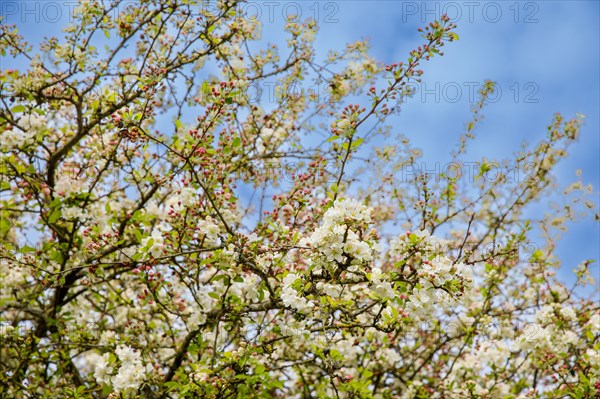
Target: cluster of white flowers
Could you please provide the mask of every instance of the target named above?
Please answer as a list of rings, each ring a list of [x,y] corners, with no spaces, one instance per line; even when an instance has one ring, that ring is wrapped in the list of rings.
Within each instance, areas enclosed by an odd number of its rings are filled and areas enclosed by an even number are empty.
[[[260,39],[262,31],[262,25],[259,18],[249,18],[244,15],[237,19],[236,22],[237,26],[240,30],[244,32],[244,36],[249,39],[256,40]]]
[[[32,112],[22,118],[19,122],[23,128],[27,131],[34,131],[43,129],[47,126],[48,122],[45,117],[41,115],[36,112]]]
[[[409,303],[407,308],[414,312],[419,316],[423,316],[427,314],[433,306],[437,306],[448,307],[456,304],[459,297],[472,287],[472,282],[471,271],[466,265],[459,263],[453,265],[449,259],[442,257],[440,262],[432,262],[424,263],[422,268],[418,270],[418,284],[421,288],[414,288],[409,298]]]
[[[287,136],[287,131],[291,129],[290,125],[284,122],[284,123],[274,128],[268,127],[264,127],[260,130],[257,141],[257,148],[258,154],[263,155],[275,150],[283,141]],[[283,95],[288,94],[284,92],[280,93],[276,92],[277,95]],[[280,90],[285,90],[283,89],[277,89]]]
[[[596,371],[596,372],[600,371],[600,352],[589,347],[586,351],[586,356],[588,359],[590,364]]]
[[[530,327],[524,330],[522,335],[516,339],[518,349],[524,351],[529,351],[534,348],[543,350],[547,350],[560,353],[568,351],[569,347],[579,347],[583,344],[577,333],[568,329],[560,328],[555,324],[551,324],[543,326],[533,322]]]
[[[586,323],[586,327],[590,329],[591,333],[595,335],[600,333],[600,313],[595,313],[595,314],[591,316],[590,320]]]
[[[339,94],[339,96],[345,96],[350,93],[353,89],[353,85],[351,85],[350,80],[345,78],[341,78],[336,80],[335,83],[337,91]]]
[[[364,355],[364,349],[359,345],[355,345],[355,338],[351,336],[346,337],[346,338],[339,340],[333,344],[333,348],[338,351],[342,356],[344,360],[343,364],[349,366],[353,365],[357,361]]]
[[[302,313],[305,313],[311,310],[314,306],[313,302],[308,300],[304,297],[300,296],[298,292],[292,285],[301,277],[293,273],[289,273],[283,280],[281,296],[281,300],[283,301],[283,304],[297,310]]]
[[[260,284],[260,278],[253,274],[244,278],[243,283],[235,283],[241,285],[241,290],[246,300],[254,303],[259,302],[260,294],[258,288]],[[269,295],[269,291],[263,291],[263,297],[268,299]]]
[[[352,126],[352,121],[348,118],[342,118],[332,124],[332,126],[335,130],[337,134],[345,134],[351,131],[353,127]]]
[[[431,236],[429,232],[425,230],[413,232],[409,232],[398,237],[390,242],[390,254],[401,260],[401,268],[405,275],[413,275],[416,270],[416,284],[409,296],[406,310],[410,311],[415,317],[422,317],[428,314],[435,307],[448,307],[456,304],[458,298],[470,290],[473,284],[472,269],[463,263],[454,262],[444,255],[440,253],[441,241]]]
[[[338,96],[345,96],[365,86],[368,80],[372,78],[380,69],[376,62],[372,58],[365,54],[361,54],[359,59],[349,61],[347,66],[334,82]]]
[[[324,216],[324,226],[330,226],[336,224],[341,224],[349,220],[366,223],[371,223],[371,214],[372,210],[366,206],[353,199],[344,199],[340,200],[336,200],[332,208],[327,211]]]
[[[412,249],[416,249],[418,251],[414,251],[414,256],[419,260],[422,254],[426,254],[437,253],[441,247],[442,241],[441,241],[430,235],[429,231],[425,230],[417,230],[419,231],[408,232],[394,239],[390,243],[390,254],[394,256],[403,257]]]
[[[198,225],[200,231],[204,236],[205,244],[209,246],[214,246],[218,245],[219,241],[219,235],[220,229],[218,225],[214,223],[210,217],[208,217],[204,220],[199,220]]]
[[[156,258],[160,257],[163,253],[164,245],[164,240],[162,234],[158,229],[154,229],[151,234],[151,235],[142,239],[141,244],[142,250],[146,252],[151,254],[152,256]]]
[[[146,369],[142,363],[141,354],[129,346],[121,345],[114,351],[122,364],[115,375],[113,375],[114,368],[110,361],[110,354],[106,353],[96,361],[94,375],[98,383],[103,384],[111,385],[115,392],[124,393],[126,396],[128,392],[136,391],[144,380],[146,373]]]
[[[63,197],[70,197],[72,194],[76,194],[87,190],[87,186],[84,180],[80,178],[76,178],[74,173],[68,172],[60,176],[56,181],[54,186],[54,190],[57,195]]]
[[[110,353],[105,353],[101,358],[97,360],[95,366],[94,377],[99,384],[111,384],[111,375],[113,371],[113,367],[110,364]]]
[[[193,380],[198,383],[202,383],[206,382],[209,378],[210,376],[208,372],[199,370],[189,374],[189,378]]]
[[[31,143],[31,139],[35,136],[35,132],[31,131],[29,132],[23,132],[19,130],[13,129],[5,131],[0,135],[0,149],[4,152],[9,152],[9,151],[23,147],[23,146]]]
[[[389,281],[385,281],[386,277],[383,273],[380,268],[376,267],[372,269],[371,280],[373,287],[373,293],[379,297],[385,300],[389,300],[393,299],[397,296],[392,285]]]
[[[341,294],[342,288],[341,286],[322,282],[318,282],[316,286],[316,288],[318,291],[323,293],[333,298],[337,298]]]
[[[72,57],[76,62],[80,62],[85,60],[85,54],[79,46],[73,46],[67,42],[67,44],[59,45],[55,48],[54,55],[57,60],[63,60],[68,59]]]
[[[350,61],[348,65],[348,69],[352,77],[360,79],[360,81],[355,83],[359,86],[363,86],[367,78],[371,76],[379,70],[379,68],[375,60],[370,57],[366,56],[362,57],[360,61]]]
[[[390,367],[394,367],[401,362],[402,358],[397,350],[393,348],[381,348],[376,353],[379,360],[385,363]]]
[[[19,121],[19,125],[23,130],[16,128],[10,129],[5,131],[0,134],[0,150],[7,152],[31,144],[35,141],[36,134],[47,126],[47,122],[45,118],[37,113],[33,112],[22,117]]]
[[[235,209],[227,208],[225,208],[220,210],[221,215],[228,226],[234,226],[240,221],[241,217],[240,213]]]
[[[310,334],[303,322],[282,322],[278,324],[281,331],[281,334],[286,336],[301,337],[305,334]]]
[[[549,304],[543,306],[536,312],[535,319],[538,323],[547,324],[551,322],[555,317],[555,307]]]
[[[116,353],[121,362],[121,366],[112,380],[114,389],[119,392],[126,391],[130,389],[134,390],[138,388],[144,380],[145,374],[145,369],[142,362],[140,353],[132,349],[131,347],[122,345],[116,349]]]
[[[305,29],[301,35],[301,39],[309,43],[312,43],[315,39],[317,31],[316,27],[314,28],[309,28]]]
[[[112,330],[106,330],[101,333],[100,342],[99,340],[100,345],[108,345],[116,339],[118,339],[118,335]]]
[[[577,316],[575,310],[570,306],[563,306],[560,311],[561,316],[567,320],[572,321],[576,320]]]
[[[2,282],[0,285],[0,301],[4,298],[12,298],[13,290],[18,288],[26,284],[27,273],[25,269],[15,263],[7,261],[6,259],[0,259],[0,281]]]
[[[547,304],[543,306],[536,312],[535,317],[536,321],[542,324],[552,324],[557,317],[563,318],[566,322],[575,321],[577,316],[574,310],[571,306],[559,304],[560,303],[554,303],[550,304]]]
[[[206,322],[207,318],[206,313],[203,312],[196,308],[197,307],[188,306],[185,312],[188,317],[189,317],[187,321],[187,322],[190,327],[195,328],[200,325],[202,325]]]
[[[12,335],[15,329],[12,325],[0,323],[0,339],[2,339],[8,336]]]
[[[63,208],[61,214],[63,219],[68,220],[80,219],[84,219],[86,215],[85,214],[81,208],[73,206],[74,207],[67,207]]]
[[[324,262],[326,267],[331,268],[332,262],[345,263],[350,258],[351,266],[357,266],[373,260],[374,243],[361,239],[364,230],[371,221],[371,209],[352,199],[336,200],[333,206],[325,213],[322,226],[316,229],[308,238],[301,241],[300,245],[307,245],[317,250],[317,258]],[[355,271],[357,267],[350,267],[348,271]]]
[[[506,361],[512,356],[511,346],[502,341],[487,342],[482,342],[475,346],[462,356],[458,358],[452,370],[442,384],[445,388],[450,390],[452,397],[468,397],[471,391],[483,397],[496,398],[502,398],[510,395],[510,385],[505,383],[500,382],[493,378],[487,379],[481,379],[480,376],[485,373],[489,366],[501,371],[506,365]],[[527,367],[527,361],[521,364],[521,367]],[[431,397],[443,397],[435,395]]]
[[[234,56],[229,60],[229,64],[234,70],[238,71],[242,71],[245,69],[246,65],[244,61],[241,57],[238,57]]]
[[[519,350],[529,351],[534,348],[554,352],[567,352],[570,346],[583,349],[583,342],[578,332],[569,329],[568,326],[577,321],[576,313],[571,306],[559,303],[550,303],[542,306],[535,314],[530,328],[517,338],[516,343]],[[594,335],[600,332],[600,314],[593,315],[585,326],[589,328]]]
[[[194,204],[197,196],[196,190],[189,187],[185,187],[172,194],[167,201],[167,206],[179,211],[190,206]]]

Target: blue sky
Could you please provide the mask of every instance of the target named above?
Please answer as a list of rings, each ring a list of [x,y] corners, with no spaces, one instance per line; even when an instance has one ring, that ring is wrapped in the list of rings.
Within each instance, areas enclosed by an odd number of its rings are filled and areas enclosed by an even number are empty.
[[[278,1],[249,3],[244,10],[249,15],[259,14],[264,26],[263,40],[283,45],[283,36],[279,34],[283,21],[283,15],[302,12],[302,19],[315,16],[321,28],[315,43],[320,54],[355,40],[368,38],[372,44],[371,55],[380,61],[391,63],[405,60],[408,53],[423,41],[416,30],[445,11],[458,25],[459,41],[448,45],[443,58],[435,58],[424,66],[423,86],[428,94],[419,93],[405,104],[401,114],[393,120],[394,127],[409,137],[414,145],[423,149],[426,163],[448,162],[449,145],[454,143],[470,117],[469,89],[488,79],[496,81],[502,93],[498,100],[485,109],[485,118],[478,131],[478,140],[471,145],[469,153],[474,162],[484,156],[506,158],[518,150],[522,141],[534,143],[544,137],[546,127],[555,111],[572,118],[578,112],[587,116],[580,139],[571,150],[569,158],[560,163],[556,172],[562,185],[575,180],[575,169],[583,169],[583,182],[594,184],[596,201],[600,184],[600,59],[600,2],[594,1],[468,1],[464,2],[382,1],[309,1],[302,2]],[[68,10],[76,3],[72,1],[4,1],[0,4],[0,12],[8,16],[8,23],[17,23],[25,37],[34,41],[47,34],[58,34]],[[572,225],[570,231],[559,244],[557,252],[563,262],[561,278],[572,281],[571,269],[585,258],[599,259],[600,226],[589,218]],[[64,15],[54,23],[49,22],[47,16],[54,21],[56,13],[48,4],[59,4]],[[1,69],[19,67],[12,65],[1,65]]]
[[[500,94],[496,101],[486,107],[484,120],[477,131],[478,139],[469,146],[469,154],[475,162],[485,156],[499,159],[508,158],[519,150],[523,141],[534,144],[546,135],[546,127],[556,111],[569,118],[580,112],[586,116],[580,139],[571,149],[569,157],[558,165],[556,173],[562,186],[575,180],[575,170],[583,170],[583,182],[594,186],[594,197],[597,201],[600,182],[600,59],[600,2],[592,1],[453,2],[391,1],[341,1],[335,2],[319,2],[320,29],[316,44],[323,54],[330,48],[341,48],[348,41],[368,38],[372,46],[371,53],[376,59],[391,63],[405,60],[409,51],[423,43],[417,28],[430,22],[444,11],[457,23],[460,40],[446,46],[444,57],[432,60],[424,65],[423,82],[414,98],[407,101],[401,113],[393,122],[394,126],[411,139],[412,143],[424,150],[424,160],[428,165],[450,161],[449,146],[454,144],[470,118],[471,88],[478,88],[485,79],[496,80]],[[573,281],[572,268],[585,259],[599,259],[600,227],[588,214],[588,218],[572,224],[557,247],[557,254],[563,263],[559,276],[566,281]],[[303,16],[315,16],[315,2],[308,1],[302,8]],[[593,269],[595,276],[600,277],[597,264]],[[532,217],[541,214],[532,209]],[[263,7],[265,19],[268,9]]]

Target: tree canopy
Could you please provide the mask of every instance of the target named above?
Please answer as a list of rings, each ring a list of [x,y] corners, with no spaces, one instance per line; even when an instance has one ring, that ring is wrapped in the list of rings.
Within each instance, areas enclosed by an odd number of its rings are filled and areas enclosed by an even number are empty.
[[[579,135],[581,117],[550,116],[545,140],[523,148],[510,160],[484,159],[467,172],[461,166],[495,83],[484,83],[465,131],[450,150],[455,161],[435,176],[414,166],[422,154],[388,122],[410,98],[424,62],[443,62],[440,56],[457,39],[456,25],[445,16],[420,29],[424,41],[401,62],[385,65],[369,56],[367,42],[355,42],[320,59],[314,49],[317,22],[290,17],[285,26],[288,48],[277,48],[261,37],[261,22],[239,13],[239,1],[154,0],[97,2],[81,1],[60,38],[46,38],[35,51],[13,25],[1,24],[0,47],[3,59],[27,60],[28,69],[0,71],[0,205],[0,395],[7,398],[585,398],[600,397],[600,307],[589,297],[579,295],[579,288],[592,283],[590,260],[582,259],[574,286],[567,286],[556,277],[555,234],[582,210],[596,207],[586,199],[592,190],[579,180],[568,187],[557,187],[552,171]],[[564,190],[566,203],[538,222],[527,218],[525,211],[552,190]],[[546,241],[531,247],[532,230],[541,230]],[[273,98],[256,97],[257,88],[273,87]]]

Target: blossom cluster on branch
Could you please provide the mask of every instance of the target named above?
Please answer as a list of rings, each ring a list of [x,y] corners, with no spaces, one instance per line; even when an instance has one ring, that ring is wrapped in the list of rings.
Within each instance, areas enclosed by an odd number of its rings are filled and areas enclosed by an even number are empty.
[[[557,188],[552,169],[579,135],[581,118],[552,117],[544,140],[515,154],[516,161],[532,166],[526,180],[516,181],[500,174],[494,183],[482,177],[495,160],[483,159],[479,173],[469,182],[450,176],[430,180],[426,174],[398,176],[399,169],[422,155],[390,122],[423,74],[420,64],[441,55],[445,45],[458,39],[454,25],[446,15],[422,29],[423,43],[402,62],[384,65],[370,57],[368,43],[359,41],[319,58],[315,50],[317,22],[289,19],[284,26],[286,49],[261,41],[261,22],[236,13],[237,0],[221,0],[208,8],[197,0],[82,1],[61,37],[44,39],[37,53],[13,25],[0,24],[1,57],[29,62],[27,70],[0,70],[0,397],[13,398],[532,398],[593,397],[600,394],[600,307],[579,291],[593,283],[591,259],[577,265],[575,286],[567,287],[556,278],[556,244],[567,223],[596,206],[585,199],[594,191],[579,179],[565,190],[563,207],[552,208],[537,225],[525,216],[529,206]],[[456,160],[464,155],[494,84],[486,81],[466,132],[457,141]],[[275,98],[270,104],[252,103],[242,91],[254,82],[276,82]],[[305,90],[294,94],[280,88],[306,83],[331,89],[325,98]],[[536,231],[544,238],[527,260],[517,253]],[[284,180],[281,173],[267,173],[292,160],[300,166]]]

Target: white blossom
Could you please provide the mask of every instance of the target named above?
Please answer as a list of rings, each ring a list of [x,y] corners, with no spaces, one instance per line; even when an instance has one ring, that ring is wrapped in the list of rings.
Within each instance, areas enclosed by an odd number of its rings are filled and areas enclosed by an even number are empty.
[[[141,242],[141,246],[148,249],[148,251],[152,256],[156,258],[161,256],[164,246],[164,241],[161,231],[154,229],[150,237],[145,237]]]

